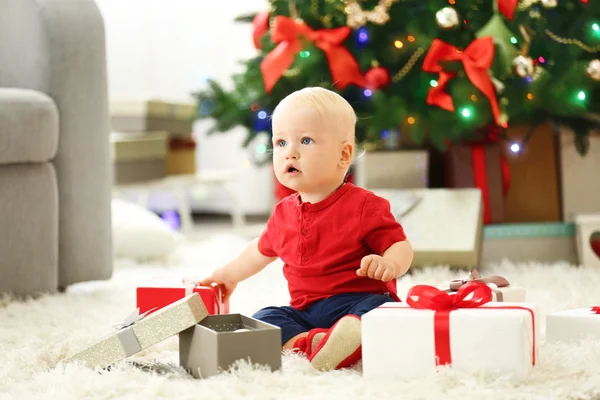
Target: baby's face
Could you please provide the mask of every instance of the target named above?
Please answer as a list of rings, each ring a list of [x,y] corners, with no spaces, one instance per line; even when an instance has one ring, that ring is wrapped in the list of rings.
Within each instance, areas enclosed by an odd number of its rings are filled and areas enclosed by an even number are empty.
[[[273,163],[276,177],[284,186],[301,193],[318,193],[329,190],[343,179],[346,165],[342,161],[342,150],[344,146],[344,138],[335,127],[315,110],[308,106],[303,105],[299,106],[291,102],[281,106],[273,119]]]

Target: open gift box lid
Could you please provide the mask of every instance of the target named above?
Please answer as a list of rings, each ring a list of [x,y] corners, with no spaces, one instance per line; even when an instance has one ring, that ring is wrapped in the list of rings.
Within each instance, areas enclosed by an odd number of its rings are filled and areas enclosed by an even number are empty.
[[[101,340],[67,359],[66,362],[83,362],[87,367],[96,368],[103,368],[129,357],[171,337],[195,325],[209,315],[204,303],[198,294],[194,293],[161,309],[150,314],[143,314],[139,315],[137,310],[122,322],[114,326],[116,332]]]

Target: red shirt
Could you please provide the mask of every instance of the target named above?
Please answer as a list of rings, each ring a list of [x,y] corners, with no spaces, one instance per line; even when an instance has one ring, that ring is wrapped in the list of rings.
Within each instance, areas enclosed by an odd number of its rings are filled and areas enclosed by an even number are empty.
[[[406,239],[404,231],[391,212],[389,201],[350,183],[346,183],[329,197],[318,203],[302,203],[297,193],[287,197],[277,204],[265,230],[259,238],[258,247],[262,254],[269,257],[280,257],[284,262],[283,272],[286,279],[291,299],[290,305],[297,309],[304,309],[314,302],[337,294],[348,293],[388,293],[398,301],[395,279],[386,283],[379,280],[358,276],[356,272],[363,257],[370,254],[381,254],[393,244]]]

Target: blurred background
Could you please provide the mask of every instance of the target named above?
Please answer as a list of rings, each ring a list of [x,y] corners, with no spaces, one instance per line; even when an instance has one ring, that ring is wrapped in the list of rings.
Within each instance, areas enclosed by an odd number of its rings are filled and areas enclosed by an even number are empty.
[[[260,234],[276,203],[292,192],[277,182],[271,168],[271,114],[278,102],[293,91],[308,86],[321,86],[337,91],[350,102],[358,114],[357,134],[359,153],[347,180],[387,198],[415,247],[415,266],[441,264],[466,268],[508,260],[600,265],[600,2],[589,0],[255,0],[200,1],[182,0],[81,0],[66,2],[50,0],[0,1],[0,121],[0,184],[6,189],[0,195],[0,222],[13,227],[10,241],[0,241],[7,272],[18,270],[14,265],[35,265],[45,272],[44,286],[89,279],[86,275],[55,272],[66,265],[101,278],[112,272],[112,255],[138,257],[166,256],[182,240],[199,241],[223,232],[249,238]],[[82,269],[80,259],[95,261]]]
[[[475,1],[295,0],[206,2],[176,1],[97,1],[106,22],[109,82],[117,190],[129,197],[135,196],[177,230],[196,232],[203,223],[223,227],[231,221],[233,229],[250,235],[259,234],[275,203],[291,192],[276,181],[270,168],[270,114],[278,102],[293,90],[308,86],[322,86],[338,91],[354,106],[359,117],[357,133],[361,155],[350,172],[349,181],[374,191],[386,191],[399,216],[424,198],[470,188],[479,189],[481,202],[453,204],[441,197],[422,204],[422,216],[405,216],[405,223],[415,222],[414,235],[431,238],[430,251],[449,239],[424,229],[439,231],[457,225],[475,260],[526,259],[564,259],[576,262],[576,216],[600,212],[600,152],[598,88],[600,81],[600,5],[584,0]],[[140,188],[144,181],[178,175],[179,181],[173,179],[149,192]],[[436,209],[447,218],[430,225],[425,221]],[[447,253],[430,261],[449,261]]]
[[[208,88],[208,80],[215,80],[227,88],[233,88],[232,75],[243,71],[240,61],[257,55],[252,43],[252,25],[234,22],[239,15],[266,9],[269,2],[257,0],[233,0],[225,2],[163,1],[129,1],[125,3],[113,0],[100,0],[98,4],[106,23],[107,56],[113,132],[143,133],[143,129],[163,131],[171,137],[163,139],[152,136],[158,153],[147,157],[151,160],[169,157],[169,167],[143,161],[138,169],[128,164],[119,179],[123,183],[163,177],[168,173],[184,173],[196,171],[233,171],[237,177],[233,183],[235,190],[244,193],[243,212],[252,215],[266,216],[272,205],[273,182],[268,166],[256,167],[253,163],[251,150],[243,147],[246,131],[243,127],[235,128],[222,135],[206,135],[211,121],[192,121],[199,109],[193,93]],[[227,213],[232,206],[229,196],[217,187],[208,193],[199,186],[189,196],[193,213]],[[170,211],[174,206],[174,199],[169,194],[159,191],[150,197],[151,208],[159,212]],[[170,109],[154,117],[148,109],[149,101],[157,101],[157,107]],[[161,156],[163,142],[171,149]],[[148,125],[139,122],[145,118],[152,119]]]

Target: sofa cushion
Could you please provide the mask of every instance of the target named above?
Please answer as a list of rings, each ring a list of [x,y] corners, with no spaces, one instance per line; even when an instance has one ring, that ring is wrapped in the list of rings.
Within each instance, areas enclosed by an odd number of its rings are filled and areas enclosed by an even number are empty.
[[[31,90],[4,88],[0,88],[0,164],[43,162],[53,159],[57,153],[59,124],[58,110],[54,101],[43,93]]]

